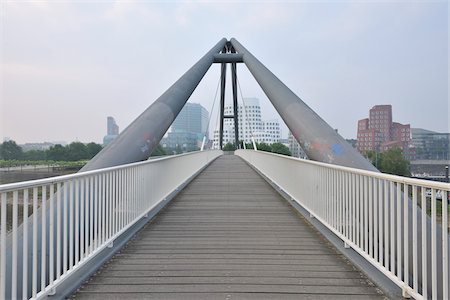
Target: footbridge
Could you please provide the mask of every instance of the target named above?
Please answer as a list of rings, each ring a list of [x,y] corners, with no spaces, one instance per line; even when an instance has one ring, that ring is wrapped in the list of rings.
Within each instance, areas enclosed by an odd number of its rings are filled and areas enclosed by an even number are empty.
[[[82,299],[348,299],[376,299],[410,297],[417,299],[448,299],[448,201],[450,184],[408,178],[380,173],[235,39],[223,39],[216,45],[113,141],[86,165],[79,173],[39,180],[0,185],[0,299],[62,299],[70,297]],[[207,150],[154,159],[147,159],[212,63],[221,63],[221,120],[234,117],[236,138],[239,134],[236,109],[233,116],[224,116],[226,65],[231,64],[234,107],[237,108],[236,65],[241,62],[247,66],[311,160],[304,160],[256,150],[237,149],[234,153],[225,153],[221,150]]]

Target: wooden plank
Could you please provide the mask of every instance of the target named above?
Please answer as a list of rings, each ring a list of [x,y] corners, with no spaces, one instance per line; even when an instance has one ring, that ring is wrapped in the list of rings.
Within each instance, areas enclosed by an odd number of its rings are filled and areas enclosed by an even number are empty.
[[[73,297],[83,299],[218,299],[297,299],[301,297],[312,299],[380,299],[384,297],[377,288],[339,253],[252,169],[237,156],[225,155],[216,160],[185,188],[169,206],[165,209],[120,252],[78,291]]]

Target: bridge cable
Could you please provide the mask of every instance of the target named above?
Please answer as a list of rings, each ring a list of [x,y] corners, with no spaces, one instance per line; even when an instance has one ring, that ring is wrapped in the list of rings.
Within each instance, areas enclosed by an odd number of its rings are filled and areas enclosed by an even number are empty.
[[[200,151],[203,151],[204,149],[205,144],[206,140],[206,136],[209,132],[209,127],[213,112],[214,107],[216,102],[219,89],[220,83],[220,78],[219,78],[217,86],[213,103],[210,111],[207,125],[207,129],[204,135]],[[214,135],[213,138],[214,140]]]
[[[236,78],[239,90],[243,105],[244,115],[245,113],[245,118],[247,121],[247,123],[249,126],[251,138],[254,150],[257,150],[257,148],[254,137],[253,131],[250,124],[249,124],[245,101],[243,96],[239,80]],[[244,149],[246,148],[245,143],[245,137],[244,133],[246,132],[243,132],[243,139]],[[245,122],[243,122],[244,124],[244,130],[245,128]]]

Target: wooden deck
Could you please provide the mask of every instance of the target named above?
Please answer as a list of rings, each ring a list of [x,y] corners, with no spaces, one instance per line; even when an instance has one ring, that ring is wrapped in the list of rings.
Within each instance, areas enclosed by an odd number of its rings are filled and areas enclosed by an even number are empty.
[[[79,299],[292,299],[384,299],[383,294],[339,253],[260,176],[236,155],[224,155],[216,160],[195,179],[117,255],[72,296]]]

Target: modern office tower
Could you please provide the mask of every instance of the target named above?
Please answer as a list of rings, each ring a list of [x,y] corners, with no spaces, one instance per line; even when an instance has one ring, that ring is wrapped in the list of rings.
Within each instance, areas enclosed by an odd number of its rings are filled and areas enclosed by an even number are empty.
[[[111,141],[119,135],[119,128],[114,118],[110,116],[108,116],[107,119],[107,135],[104,136],[103,141],[103,146],[104,146],[108,145]]]
[[[198,150],[201,146],[204,136],[208,137],[208,125],[209,113],[203,106],[197,103],[187,103],[180,112],[172,124],[170,130],[165,138],[162,139],[161,143],[164,148],[178,149],[184,152]]]
[[[411,138],[410,125],[408,124],[404,125],[393,121],[392,114],[392,105],[375,105],[369,112],[369,118],[363,119],[358,121],[357,148],[360,152],[373,151],[382,152],[394,148],[401,148],[406,159],[413,160],[415,156],[415,149],[411,145]]]

